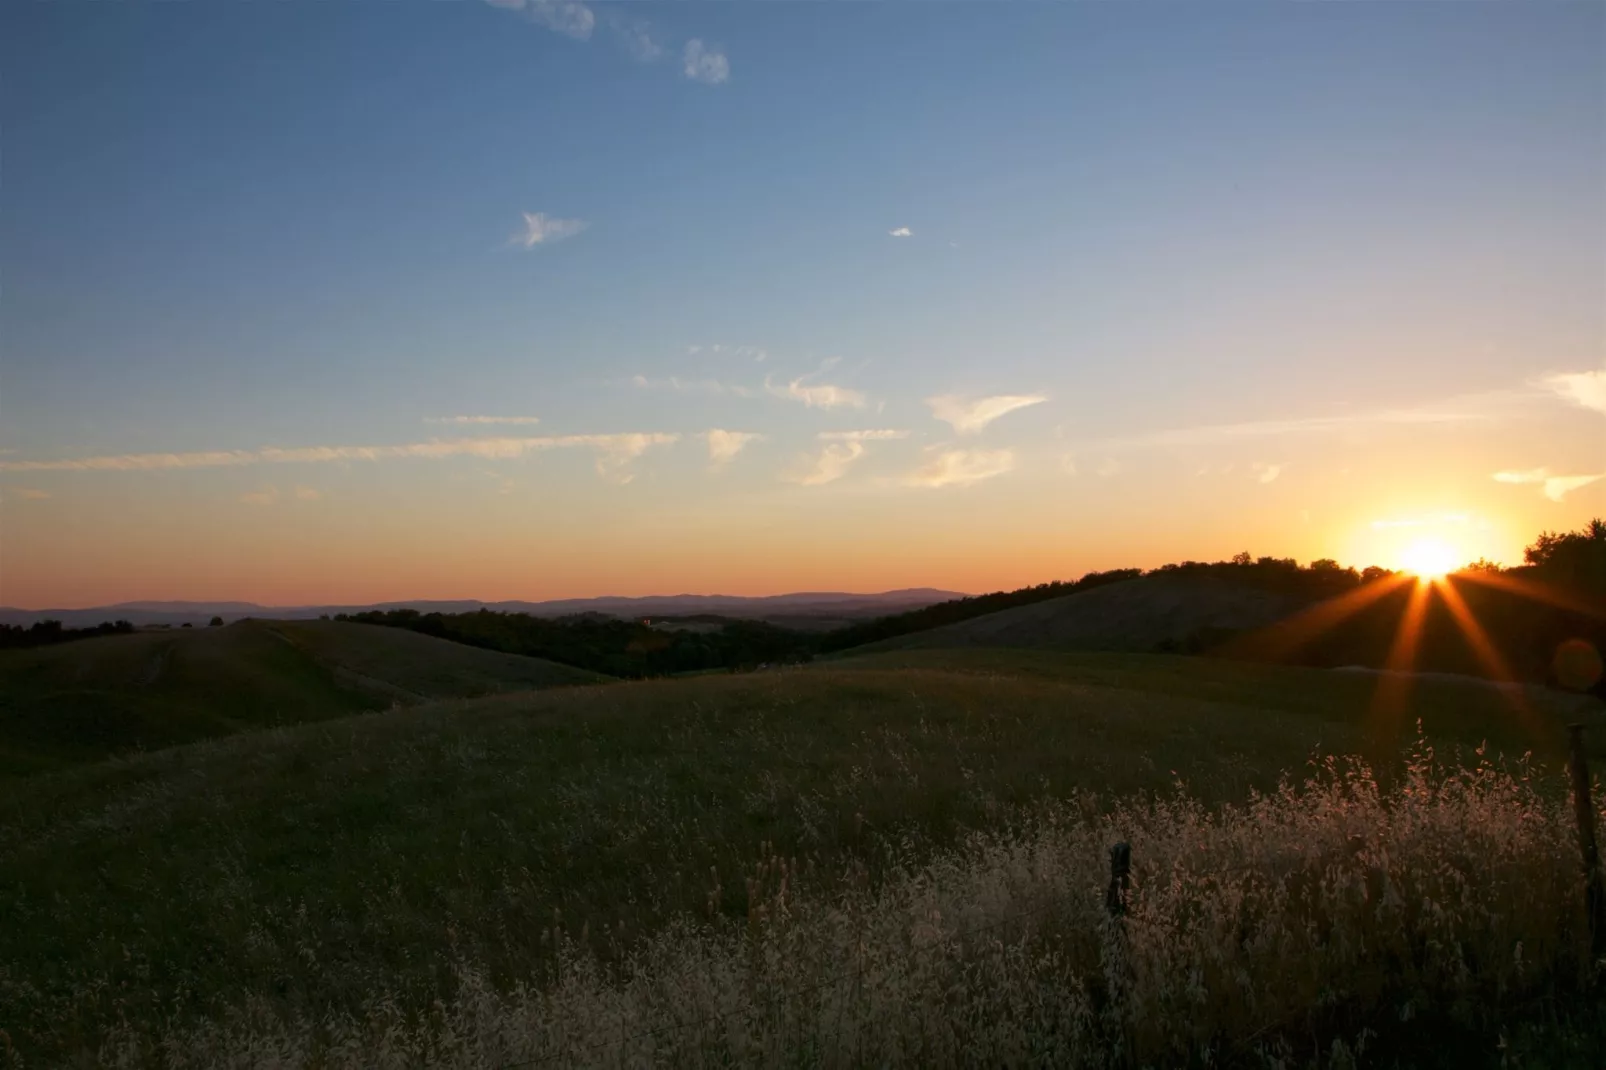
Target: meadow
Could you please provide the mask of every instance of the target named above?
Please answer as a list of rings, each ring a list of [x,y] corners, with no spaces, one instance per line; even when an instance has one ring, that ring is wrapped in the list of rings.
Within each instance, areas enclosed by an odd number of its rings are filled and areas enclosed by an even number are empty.
[[[1377,682],[1367,676],[1176,657],[974,650],[889,653],[782,671],[581,687],[428,703],[240,734],[0,782],[0,1020],[19,1065],[723,1065],[770,1064],[1339,1065],[1381,1057],[1423,1066],[1448,1050],[1493,1059],[1541,1044],[1538,1065],[1586,1065],[1592,973],[1582,935],[1577,856],[1558,769],[1565,719],[1597,715],[1534,690],[1526,718],[1494,687],[1421,680],[1408,707],[1385,718],[1366,713]],[[1103,913],[1108,848],[1118,838],[1133,844],[1135,881],[1128,918],[1117,931]],[[1592,760],[1606,762],[1606,730],[1591,733]],[[1377,773],[1326,759],[1358,753]]]

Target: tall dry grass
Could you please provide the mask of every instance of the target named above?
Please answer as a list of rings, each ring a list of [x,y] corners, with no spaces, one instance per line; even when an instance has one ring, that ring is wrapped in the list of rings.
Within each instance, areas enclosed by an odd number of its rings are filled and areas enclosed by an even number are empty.
[[[1522,767],[1443,768],[1422,744],[1400,783],[1385,795],[1359,760],[1327,761],[1305,782],[1222,809],[1208,809],[1185,794],[1125,802],[1106,812],[1084,799],[1049,801],[1014,828],[971,835],[958,849],[899,866],[873,890],[861,871],[804,875],[790,859],[763,857],[738,887],[710,878],[710,907],[743,896],[747,921],[733,924],[716,909],[644,938],[605,932],[620,954],[608,966],[552,927],[559,965],[552,975],[499,991],[473,963],[458,963],[456,993],[423,1011],[376,992],[363,1013],[287,1020],[263,998],[207,1025],[158,1036],[122,1029],[98,1052],[98,1062],[123,1066],[336,1067],[1040,1065],[1079,1067],[1211,1065],[1354,1065],[1404,1028],[1496,1046],[1504,1023],[1588,995],[1596,979],[1583,926],[1577,851],[1567,801],[1539,790]],[[1127,917],[1114,923],[1105,912],[1108,846],[1118,839],[1132,844],[1133,878]]]

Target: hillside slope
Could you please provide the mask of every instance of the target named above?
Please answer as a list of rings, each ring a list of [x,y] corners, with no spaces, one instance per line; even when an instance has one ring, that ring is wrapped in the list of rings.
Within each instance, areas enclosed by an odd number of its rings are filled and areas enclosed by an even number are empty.
[[[1409,739],[1418,717],[1445,757],[1488,741],[1488,755],[1530,752],[1553,769],[1563,760],[1566,720],[1602,718],[1537,703],[1537,716],[1520,719],[1494,688],[1424,680],[1385,739],[1367,717],[1375,681],[1349,674],[1170,656],[964,650],[885,655],[773,672],[643,682],[446,702],[219,740],[0,784],[0,916],[17,920],[0,928],[0,1022],[45,1065],[59,1065],[116,1021],[165,1022],[186,993],[183,1013],[221,1015],[266,992],[270,1007],[315,1007],[357,1013],[376,988],[411,993],[410,1009],[450,993],[443,963],[477,960],[509,978],[546,975],[555,923],[577,940],[647,937],[676,916],[747,915],[743,881],[767,853],[806,858],[827,875],[856,860],[886,870],[918,851],[1018,815],[1044,798],[1171,791],[1180,778],[1205,802],[1242,799],[1251,788],[1269,790],[1313,755],[1377,750],[1384,758]],[[1606,759],[1606,734],[1588,732],[1592,760]]]
[[[1154,576],[1101,587],[859,647],[854,652],[971,647],[1026,647],[1135,652],[1153,651],[1165,644],[1183,645],[1209,631],[1230,632],[1267,626],[1306,606],[1310,599],[1236,583],[1209,576]]]
[[[227,627],[147,632],[79,641],[48,647],[0,652],[0,773],[24,773],[64,763],[212,737],[247,729],[299,723],[422,701],[595,682],[605,679],[597,674],[537,659],[482,650],[408,632],[335,622],[244,621]]]

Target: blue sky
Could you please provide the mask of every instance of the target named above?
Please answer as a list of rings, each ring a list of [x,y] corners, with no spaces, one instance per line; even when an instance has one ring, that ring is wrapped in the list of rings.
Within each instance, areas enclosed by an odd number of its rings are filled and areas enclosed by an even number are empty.
[[[200,594],[417,596],[418,555],[429,553],[429,594],[528,596],[670,589],[1001,585],[1239,548],[1349,558],[1390,553],[1377,518],[1479,517],[1457,544],[1507,558],[1533,530],[1606,512],[1606,483],[1545,483],[1606,473],[1606,10],[1598,5],[490,4],[464,3],[13,5],[0,12],[4,152],[0,191],[2,601]],[[90,561],[83,531],[112,521],[129,531],[130,549]],[[425,526],[433,539],[352,571],[402,524]],[[179,532],[204,533],[214,555],[199,563],[171,558]],[[616,558],[565,575],[605,526]],[[439,566],[440,558],[498,562],[496,573]],[[543,443],[433,448],[430,442],[522,439]],[[533,547],[550,565],[508,572]],[[68,463],[135,457],[134,467]]]

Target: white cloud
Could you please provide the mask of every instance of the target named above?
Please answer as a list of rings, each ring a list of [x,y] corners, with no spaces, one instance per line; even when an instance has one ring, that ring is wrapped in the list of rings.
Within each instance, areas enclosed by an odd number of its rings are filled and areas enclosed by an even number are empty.
[[[727,82],[729,75],[729,62],[722,49],[707,45],[699,39],[694,38],[687,42],[683,51],[683,71],[686,78],[706,84],[715,85]]]
[[[839,479],[865,452],[866,447],[859,441],[833,442],[824,448],[818,457],[814,458],[806,469],[793,477],[793,481],[806,486],[822,485]]]
[[[925,465],[907,477],[906,482],[914,486],[936,487],[969,485],[1011,471],[1014,466],[1014,456],[1010,450],[987,451],[949,450],[939,454]]]
[[[912,231],[906,225],[889,231],[889,236],[897,238],[904,238],[912,236]]]
[[[1544,467],[1530,470],[1501,471],[1494,473],[1492,478],[1498,482],[1513,484],[1541,484],[1545,496],[1552,501],[1560,502],[1571,492],[1606,478],[1606,473],[1553,476]]]
[[[1276,480],[1286,466],[1282,465],[1275,465],[1256,461],[1251,467],[1258,481],[1263,484],[1267,484]]]
[[[595,26],[595,16],[589,6],[576,0],[486,0],[493,6],[506,10],[524,12],[531,21],[546,28],[578,40],[588,40]]]
[[[589,448],[598,453],[598,472],[615,478],[626,464],[653,446],[673,444],[680,435],[659,433],[620,433],[612,434],[454,439],[378,446],[316,446],[243,450],[132,454],[45,460],[0,460],[0,471],[144,471],[243,466],[263,464],[301,464],[408,459],[437,459],[467,455],[484,459],[512,459],[543,450]]]
[[[1219,444],[1249,439],[1295,434],[1330,432],[1377,426],[1447,425],[1489,421],[1497,418],[1498,411],[1512,402],[1532,399],[1531,393],[1505,391],[1453,399],[1440,406],[1374,411],[1339,415],[1198,426],[1160,430],[1084,443],[1081,448],[1089,450],[1121,450]]]
[[[1578,405],[1606,415],[1606,366],[1599,370],[1576,373],[1567,373],[1548,376],[1541,381],[1543,386]]]
[[[639,389],[661,390],[679,393],[704,393],[716,395],[728,394],[739,397],[748,398],[756,396],[757,390],[737,384],[730,384],[711,379],[697,380],[682,379],[676,376],[659,379],[652,379],[639,374],[632,377],[630,384]]]
[[[828,408],[847,407],[863,408],[866,403],[866,397],[862,392],[829,384],[805,385],[809,376],[792,380],[784,386],[776,386],[767,377],[765,382],[766,388],[773,395],[800,401],[808,407]]]
[[[951,425],[958,434],[977,434],[993,421],[1013,411],[1044,402],[1047,398],[1041,395],[1001,395],[968,400],[952,395],[927,398],[926,403],[930,407],[935,418]]]
[[[748,445],[754,442],[763,440],[765,436],[758,433],[711,429],[703,434],[708,446],[710,460],[716,467],[725,464],[732,460]]]
[[[540,418],[535,416],[458,415],[453,416],[425,417],[423,422],[432,424],[479,425],[501,424],[516,425],[533,425],[540,422]]]
[[[626,18],[616,11],[610,11],[607,17],[607,24],[610,30],[634,58],[642,62],[651,62],[663,56],[664,47],[653,35],[650,25],[642,20]]]
[[[523,216],[525,228],[523,234],[516,236],[513,240],[527,249],[532,249],[538,245],[552,243],[577,235],[589,226],[588,222],[577,219],[563,219],[550,217],[543,213],[532,213],[524,212]]]
[[[836,431],[820,432],[817,437],[822,441],[857,442],[895,440],[907,438],[910,433],[906,430],[878,429],[868,430]]]

